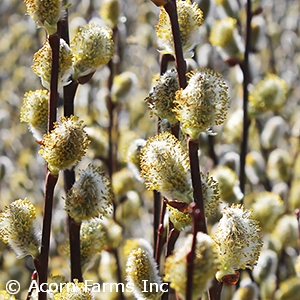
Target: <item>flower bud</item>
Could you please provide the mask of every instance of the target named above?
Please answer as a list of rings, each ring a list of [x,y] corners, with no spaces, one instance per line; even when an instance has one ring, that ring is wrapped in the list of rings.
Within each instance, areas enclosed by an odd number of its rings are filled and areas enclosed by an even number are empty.
[[[296,218],[294,215],[283,215],[277,222],[273,231],[272,234],[280,243],[281,244],[281,248],[285,248],[290,246],[296,248],[297,248],[298,232],[298,226]]]
[[[88,137],[84,129],[83,121],[79,121],[78,117],[72,116],[69,118],[62,117],[59,122],[54,123],[54,128],[51,132],[44,135],[43,143],[39,152],[41,154],[48,164],[48,169],[54,174],[58,174],[60,170],[64,170],[69,168],[78,163],[82,158],[84,156],[89,143]]]
[[[298,277],[290,277],[281,283],[278,290],[276,291],[274,300],[297,300],[299,299],[300,287],[300,281]]]
[[[252,215],[254,219],[258,221],[263,231],[268,232],[272,231],[276,222],[280,215],[284,214],[284,204],[280,196],[270,192],[261,192],[255,196],[255,201],[251,203],[251,208],[253,211]]]
[[[236,144],[240,141],[242,137],[243,123],[243,110],[241,109],[237,109],[228,116],[228,120],[225,122],[224,126],[223,137],[226,143],[231,144]]]
[[[82,282],[78,282],[78,280],[74,278],[74,282],[69,282],[64,285],[62,289],[59,293],[55,294],[53,299],[56,300],[72,299],[77,300],[92,300],[95,298],[94,297],[89,289],[88,290],[86,284]]]
[[[243,60],[244,54],[244,46],[241,37],[238,33],[237,28],[237,20],[232,18],[228,17],[221,20],[216,20],[211,30],[210,34],[209,39],[212,45],[216,47],[224,61],[228,62],[233,61],[239,62]]]
[[[72,76],[74,80],[78,80],[81,77],[91,74],[97,70],[97,69],[106,64],[110,61],[113,55],[114,51],[114,45],[112,37],[112,31],[108,27],[102,26],[95,24],[87,24],[87,25],[79,29],[78,33],[74,36],[70,43],[70,47],[74,56],[74,72]]]
[[[130,93],[132,89],[137,82],[137,78],[135,74],[132,72],[127,71],[115,76],[114,76],[112,88],[111,92],[113,101],[118,102],[122,101],[121,100],[126,98]]]
[[[106,248],[110,249],[114,249],[118,248],[122,240],[123,236],[122,237],[123,232],[122,227],[111,218],[106,217],[101,220],[102,228],[103,226],[103,231],[105,232],[106,242]]]
[[[0,214],[0,238],[4,243],[8,243],[17,255],[17,258],[21,258],[27,255],[31,255],[35,258],[39,255],[40,237],[36,228],[36,211],[34,205],[26,198],[23,200],[19,199],[6,206]]]
[[[291,175],[291,171],[292,163],[291,156],[288,151],[278,148],[277,148],[270,153],[267,164],[267,173],[270,179],[277,181],[281,182],[279,181],[288,182],[289,180]]]
[[[253,275],[255,279],[258,283],[266,282],[268,278],[269,278],[274,275],[275,275],[277,266],[278,264],[278,260],[276,252],[272,250],[268,249],[262,251],[260,256],[258,260],[257,266],[253,269]]]
[[[286,101],[287,91],[287,86],[284,80],[280,78],[274,74],[268,74],[265,78],[256,85],[249,95],[249,111],[251,116],[255,117],[256,114],[268,111],[277,111],[283,106]]]
[[[0,299],[3,300],[15,300],[16,298],[15,299],[14,295],[9,294],[6,290],[0,290]]]
[[[216,246],[221,267],[217,273],[215,278],[221,282],[223,277],[230,274],[235,274],[236,271],[240,269],[252,269],[257,263],[260,253],[263,244],[259,226],[252,216],[251,211],[246,209],[242,206],[237,204],[233,204],[230,206],[225,206],[222,212],[223,215],[218,224],[217,229],[213,236]]]
[[[167,204],[167,208],[168,214],[170,220],[174,226],[174,228],[180,231],[185,229],[188,226],[192,225],[192,218],[189,212],[182,212],[176,208],[172,207],[172,206]]]
[[[228,87],[220,74],[212,70],[206,69],[199,69],[195,73],[191,73],[187,87],[176,92],[176,98],[175,102],[176,106],[174,109],[177,115],[177,119],[181,122],[182,131],[189,135],[194,140],[198,140],[199,134],[206,131],[207,133],[211,134],[210,127],[214,125],[221,125],[225,120],[228,108],[229,97],[228,92]]]
[[[265,180],[266,174],[266,164],[264,159],[260,153],[256,151],[250,151],[246,156],[246,161],[245,172],[250,182],[255,185]]]
[[[97,168],[90,164],[86,169],[80,171],[80,176],[79,180],[75,182],[71,189],[68,192],[65,202],[65,209],[70,217],[71,216],[77,223],[79,223],[84,220],[88,220],[95,217],[100,217],[104,216],[112,210],[112,192],[110,183],[109,179],[105,176],[103,171],[99,167]]]
[[[114,173],[112,177],[112,184],[113,192],[115,196],[115,200],[118,201],[124,196],[125,196],[127,192],[134,189],[134,185],[136,181],[131,171],[127,168],[124,168],[119,171]]]
[[[179,141],[171,134],[167,132],[164,132],[148,139],[146,145],[141,151],[141,175],[145,180],[145,185],[148,190],[156,190],[158,191],[169,200],[177,200],[188,203],[192,203],[193,190],[191,184],[191,179],[188,155]]]
[[[194,269],[193,272],[192,299],[194,300],[198,299],[208,289],[215,274],[218,268],[217,254],[215,253],[213,241],[210,236],[201,232],[198,232],[196,238],[195,255],[193,265]],[[193,235],[188,235],[183,245],[178,249],[174,251],[170,256],[166,258],[165,267],[165,272],[164,281],[170,281],[170,285],[179,295],[181,299],[185,299],[187,279],[187,256],[190,252],[192,247]]]
[[[116,28],[118,23],[120,11],[120,5],[119,0],[103,0],[101,3],[100,11],[99,12],[100,16],[104,21],[110,28]]]
[[[157,265],[152,257],[149,252],[141,248],[138,248],[131,251],[126,264],[126,272],[127,276],[126,278],[127,282],[133,286],[134,290],[133,292],[136,299],[155,300],[159,299],[162,293],[160,289],[161,283],[161,279],[158,273]]]
[[[95,259],[95,255],[100,253],[106,246],[106,234],[103,228],[100,218],[94,218],[87,221],[82,221],[80,229],[80,246],[81,262],[81,266],[84,271],[91,267]],[[69,240],[63,246],[62,244],[61,250],[62,254],[67,257],[70,257]]]
[[[232,300],[256,300],[258,296],[259,292],[257,285],[254,283],[252,282],[240,287],[234,294]]]
[[[197,44],[199,44],[201,39],[200,28],[203,23],[203,14],[201,10],[195,2],[192,4],[190,0],[184,1],[180,0],[176,0],[179,27],[182,46],[183,52],[185,57],[193,57],[193,51]],[[157,41],[159,50],[162,54],[168,54],[175,55],[173,36],[172,32],[170,19],[164,7],[161,6],[160,9],[159,21],[156,27],[156,31],[158,39]]]
[[[36,140],[41,141],[44,135],[47,131],[48,121],[48,108],[49,92],[46,90],[37,90],[35,91],[31,91],[24,94],[23,103],[20,114],[20,118],[21,122],[26,122],[29,128]]]
[[[230,168],[226,166],[222,166],[220,165],[212,170],[211,174],[216,181],[217,181],[219,186],[220,194],[221,199],[229,203],[232,203],[240,201],[243,197],[243,195],[239,187],[239,182],[237,174]]]
[[[226,151],[226,153],[221,157],[220,162],[219,164],[222,165],[226,166],[233,170],[236,174],[239,174],[240,168],[240,155],[234,151]]]
[[[179,91],[179,84],[177,71],[174,69],[169,70],[160,77],[153,88],[153,90],[145,100],[147,102],[151,117],[153,114],[163,119],[167,119],[170,123],[172,125],[177,123],[176,115],[173,110],[175,106],[174,102],[175,98],[175,94],[178,89]]]
[[[144,180],[140,177],[140,159],[141,151],[144,147],[146,143],[146,140],[142,139],[134,139],[130,144],[127,150],[127,152],[126,159],[128,168],[131,170],[137,180],[142,181]]]
[[[134,191],[128,191],[122,200],[122,202],[118,203],[118,204],[116,208],[116,217],[117,221],[121,224],[126,224],[127,227],[132,225],[133,229],[136,225],[132,220],[136,221],[140,216],[140,210],[142,206],[142,202],[138,192]]]
[[[54,286],[64,286],[67,282],[66,278],[65,277],[60,275],[55,275],[57,276],[50,275],[50,276],[47,281],[48,285],[49,286],[53,285]],[[48,299],[54,299],[54,295],[59,294],[57,293],[62,292],[58,289],[51,289],[49,288],[48,292],[47,290],[47,295]],[[34,297],[33,299],[35,299]]]
[[[127,239],[124,245],[122,253],[127,257],[126,260],[128,257],[133,250],[140,248],[146,251],[151,255],[153,254],[153,250],[152,247],[148,241],[142,238],[129,238],[131,239]]]
[[[221,8],[224,16],[227,16],[232,18],[236,18],[237,16],[238,9],[238,5],[233,2],[235,1],[227,0],[216,0],[216,5],[217,3],[218,8]]]
[[[40,77],[42,85],[47,89],[50,90],[51,75],[52,61],[52,50],[48,40],[46,40],[43,45],[43,46],[39,51],[34,54],[33,58],[34,64],[32,67],[34,73]],[[60,39],[59,61],[58,84],[59,87],[69,84],[69,80],[71,75],[73,71],[73,56],[69,46],[63,39]]]
[[[63,6],[63,2],[60,0],[43,1],[39,0],[24,0],[25,5],[26,3],[27,12],[35,22],[37,26],[45,28],[48,34],[51,35],[57,32],[57,24],[59,20],[64,14]]]
[[[268,120],[264,126],[263,130],[261,134],[261,140],[262,146],[266,149],[273,149],[279,147],[283,142],[283,138],[284,134],[288,132],[288,127],[286,123],[282,117],[280,116],[274,116]]]

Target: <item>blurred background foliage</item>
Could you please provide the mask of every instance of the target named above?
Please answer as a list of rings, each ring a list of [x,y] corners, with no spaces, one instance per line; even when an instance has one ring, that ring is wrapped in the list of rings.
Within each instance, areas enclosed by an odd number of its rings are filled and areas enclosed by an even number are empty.
[[[251,120],[250,130],[249,151],[246,168],[247,180],[245,203],[248,208],[260,192],[273,191],[284,200],[285,206],[283,215],[290,216],[300,204],[300,158],[299,154],[300,124],[300,13],[300,2],[296,0],[265,0],[253,2],[254,9],[261,5],[264,11],[253,18],[253,36],[252,51],[250,55],[250,69],[252,81],[249,91],[268,73],[275,73],[286,82],[288,90],[287,101],[283,108],[275,112],[266,112]],[[46,37],[45,31],[37,28],[34,22],[26,14],[25,4],[15,0],[1,0],[0,5],[0,196],[0,211],[6,205],[17,199],[26,197],[37,206],[37,215],[41,216],[45,175],[45,164],[42,158],[37,154],[39,146],[34,140],[25,123],[20,123],[20,110],[25,92],[42,88],[39,78],[31,70],[33,54],[40,49]],[[131,141],[136,138],[147,138],[156,132],[155,118],[151,118],[144,100],[147,96],[155,78],[159,73],[159,52],[157,52],[155,26],[158,19],[159,9],[149,0],[120,0],[121,10],[118,27],[118,51],[113,59],[116,64],[116,74],[126,73],[128,84],[124,91],[116,93],[115,100],[118,104],[119,137],[118,142],[118,172],[114,174],[113,186],[117,202],[129,197],[132,207],[139,206],[138,213],[131,209],[119,207],[117,213],[123,221],[127,237],[145,236],[151,242],[151,208],[152,194],[144,191],[142,184],[134,180],[126,168],[126,149]],[[229,165],[238,173],[238,157],[241,139],[241,120],[236,113],[242,108],[242,73],[238,65],[231,68],[221,59],[216,49],[211,46],[208,38],[211,27],[215,20],[227,16],[220,5],[208,0],[197,0],[204,13],[205,20],[202,29],[203,42],[197,47],[194,57],[187,60],[189,71],[198,67],[208,67],[221,73],[230,86],[231,104],[227,121],[224,126],[214,129],[219,133],[214,139],[214,148],[220,164]],[[86,165],[92,160],[101,166],[101,159],[106,157],[108,116],[105,100],[107,92],[108,69],[105,67],[95,73],[90,83],[80,86],[75,99],[75,113],[85,120],[92,143],[87,156],[79,165]],[[55,195],[56,200],[53,218],[51,272],[68,277],[68,262],[59,256],[57,248],[65,239],[64,230],[66,214],[63,210],[63,184],[61,176]],[[28,286],[33,266],[29,258],[24,260],[17,260],[14,254],[0,241],[0,272],[1,276],[0,289],[4,289],[5,282],[12,278],[20,280],[24,289]],[[104,24],[99,15],[102,0],[73,0],[69,12],[70,38],[75,34],[79,27],[89,22]],[[281,245],[276,244],[273,239],[266,239],[265,248],[270,248],[278,254],[278,259],[289,257],[288,262],[281,270],[282,282],[294,273],[289,264],[294,260],[297,246],[295,242],[285,245],[286,241],[280,241]],[[201,136],[201,169],[209,172],[214,165],[209,153],[209,142],[206,136]],[[233,1],[237,8],[233,17],[238,18],[241,34],[245,21],[244,0]],[[103,268],[98,260],[90,273],[92,279],[99,280],[97,268]],[[286,247],[290,249],[279,257],[280,251]],[[269,123],[273,118],[277,118],[272,127]],[[131,212],[133,216],[133,223],[129,222]],[[118,82],[117,77],[114,84],[116,90]],[[287,230],[287,235],[292,235],[291,230]],[[267,234],[274,228],[269,226]],[[142,227],[133,227],[138,223]],[[137,216],[144,222],[136,220]]]

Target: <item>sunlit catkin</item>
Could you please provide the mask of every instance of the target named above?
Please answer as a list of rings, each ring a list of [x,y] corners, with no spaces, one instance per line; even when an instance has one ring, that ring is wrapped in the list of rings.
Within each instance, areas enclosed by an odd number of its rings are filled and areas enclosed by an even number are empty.
[[[141,153],[141,175],[145,180],[145,185],[148,190],[156,190],[158,191],[169,200],[177,200],[188,203],[192,203],[192,194],[193,190],[191,184],[191,177],[189,167],[189,161],[187,153],[179,141],[171,134],[167,132],[164,132],[148,139],[146,144]]]
[[[211,134],[210,127],[224,123],[227,114],[229,98],[227,85],[220,74],[210,69],[200,69],[195,72],[190,73],[189,81],[187,87],[176,92],[175,108],[174,109],[176,116],[182,127],[182,131],[189,135],[193,140],[197,140],[201,132],[207,132]]]
[[[47,89],[50,90],[51,75],[52,61],[52,51],[48,40],[46,40],[43,45],[43,46],[39,51],[34,54],[33,59],[34,63],[32,67],[33,72],[40,77],[42,85]],[[67,43],[62,39],[60,39],[59,61],[58,82],[59,87],[67,85],[70,81],[70,77],[73,71],[73,55]]]
[[[59,293],[55,294],[53,299],[56,300],[65,300],[69,299],[80,300],[91,300],[95,299],[91,292],[87,287],[85,283],[81,282],[80,282],[76,279],[74,279],[74,282],[69,282],[65,284]]]
[[[37,90],[33,91],[30,91],[24,94],[23,103],[20,114],[20,118],[21,122],[26,122],[35,139],[41,142],[43,135],[47,132],[48,120],[48,106],[49,92],[46,90]]]
[[[45,28],[45,29],[49,35],[56,33],[57,29],[57,23],[64,13],[63,6],[63,1],[59,0],[43,0],[45,1],[37,0],[24,0],[25,5],[26,3],[27,12],[35,22],[37,26]]]
[[[85,170],[81,170],[79,179],[77,180],[69,191],[65,200],[65,209],[70,216],[77,222],[79,223],[84,220],[88,220],[95,217],[100,217],[100,218],[110,212],[112,208],[112,194],[111,187],[109,179],[105,176],[104,171],[99,167],[95,167],[90,164]]]
[[[223,215],[218,224],[217,229],[213,236],[218,252],[218,256],[221,266],[216,275],[217,280],[222,281],[223,276],[230,274],[235,274],[235,271],[242,269],[252,269],[257,263],[263,243],[262,240],[262,236],[257,221],[252,218],[251,211],[246,209],[242,206],[237,204],[233,204],[230,206],[225,206],[222,212]]]
[[[131,251],[128,258],[126,265],[126,272],[127,276],[126,279],[128,283],[132,285],[134,290],[133,293],[136,299],[151,300],[156,300],[160,298],[161,294],[161,279],[158,273],[157,266],[153,258],[147,250],[140,248],[138,248]]]
[[[214,249],[214,243],[210,236],[198,231],[196,239],[195,257],[194,260],[192,299],[194,300],[198,299],[209,287],[214,276],[218,268],[218,264],[217,255]],[[191,249],[193,236],[189,235],[181,247],[173,252],[172,255],[168,256],[165,263],[165,273],[164,280],[170,282],[170,286],[178,293],[181,299],[185,299],[187,278],[187,256]]]
[[[74,72],[72,76],[74,80],[78,80],[78,78],[88,75],[96,71],[97,69],[106,64],[110,61],[114,53],[114,43],[112,37],[112,31],[110,28],[91,23],[79,29],[78,33],[74,36],[70,43],[70,47],[74,56]]]
[[[20,199],[13,202],[9,205],[5,207],[3,211],[0,214],[0,238],[4,243],[8,243],[13,250],[16,254],[19,259],[27,255],[30,255],[34,257],[37,257],[39,253],[40,241],[40,237],[37,230],[36,225],[36,213],[34,205],[26,198],[24,200]]]
[[[284,212],[284,204],[280,196],[274,193],[268,192],[261,192],[256,195],[254,200],[251,204],[251,208],[253,211],[253,216],[259,223],[263,231],[267,232],[271,232],[274,228],[274,226],[277,220]]]
[[[230,168],[228,166],[224,166],[220,165],[215,168],[211,171],[211,174],[216,181],[218,182],[219,186],[220,195],[221,199],[227,202],[227,203],[231,203],[238,202],[243,196],[243,195],[239,187],[239,182],[237,174]]]
[[[110,28],[114,28],[117,26],[119,18],[120,10],[120,5],[119,0],[105,0],[101,2],[101,6],[99,12],[100,16],[104,21]]]
[[[75,116],[71,116],[70,118],[62,117],[59,122],[55,122],[54,128],[51,132],[46,134],[42,142],[41,149],[39,152],[48,164],[48,169],[54,174],[58,174],[60,170],[64,170],[69,168],[76,164],[81,160],[85,153],[89,144],[88,137],[84,129],[83,121],[79,120],[79,118]]]
[[[88,221],[83,221],[80,228],[80,242],[81,266],[84,271],[91,267],[97,254],[99,254],[106,246],[106,234],[103,228],[100,218],[93,218]],[[67,257],[70,257],[70,253],[69,240],[61,248],[62,254]]]
[[[175,69],[171,69],[165,73],[158,79],[149,95],[145,100],[147,103],[151,115],[155,115],[163,119],[167,119],[171,125],[177,123],[176,115],[173,110],[175,106],[174,102],[175,98],[175,94],[178,89],[179,91],[179,84],[177,71]]]
[[[201,37],[200,28],[203,23],[203,14],[201,10],[198,6],[196,2],[193,3],[189,0],[186,1],[178,0],[176,2],[180,35],[183,51],[185,57],[189,57],[193,56],[193,51],[197,44],[199,44]],[[164,7],[161,6],[158,24],[157,23],[156,30],[158,40],[157,40],[159,51],[163,54],[168,54],[175,55],[173,36],[172,32],[170,19]]]
[[[229,17],[220,20],[216,20],[212,27],[210,34],[209,39],[212,45],[216,47],[220,54],[223,59],[228,62],[233,61],[237,62],[243,60],[244,52],[244,46],[241,38],[238,33],[237,26],[237,20]]]
[[[283,106],[286,101],[287,93],[287,87],[286,82],[275,74],[269,74],[256,85],[249,95],[249,103],[250,107],[249,108],[250,113],[254,118],[258,114],[263,112],[270,111],[277,111]]]

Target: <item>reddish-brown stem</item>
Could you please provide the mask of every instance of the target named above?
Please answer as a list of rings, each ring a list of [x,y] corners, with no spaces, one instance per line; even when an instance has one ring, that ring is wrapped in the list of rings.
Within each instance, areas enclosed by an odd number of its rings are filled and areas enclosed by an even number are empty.
[[[168,230],[167,241],[166,246],[167,244],[166,251],[166,257],[168,257],[172,252],[174,248],[176,242],[178,238],[180,233],[181,232],[174,228],[173,227],[171,222],[169,222],[169,226]],[[164,293],[162,297],[162,300],[166,300],[169,298],[170,288],[169,286],[167,289],[167,292]]]
[[[205,219],[204,202],[203,196],[201,179],[200,174],[199,159],[198,155],[199,143],[197,140],[192,140],[189,136],[188,139],[188,147],[190,164],[191,172],[192,185],[194,190],[194,197],[195,207],[200,210],[201,218],[197,221],[201,222],[194,225],[197,225],[196,232],[200,231],[206,233],[207,233],[206,223]],[[194,209],[192,206],[192,213]]]
[[[82,282],[83,280],[81,265],[80,239],[80,230],[81,224],[75,222],[72,218],[68,216],[68,230],[69,234],[70,254],[71,280],[77,279]],[[70,84],[64,87],[64,92],[63,96],[64,100],[64,116],[68,117],[74,114],[74,100],[76,92],[78,87],[78,83],[72,80]],[[71,189],[75,181],[75,173],[73,169],[71,170],[65,170],[64,173],[65,189],[66,193]],[[69,35],[68,20],[67,15],[61,23],[61,29],[62,37],[69,45]]]
[[[198,152],[199,146],[199,142],[191,139],[190,137],[187,138],[190,164],[191,172],[192,184],[194,191],[194,201],[190,205],[190,211],[193,221],[193,238],[191,250],[187,256],[187,275],[186,296],[186,300],[192,299],[193,279],[194,259],[195,253],[197,232],[201,231],[202,232],[207,233],[206,221],[205,218],[204,203],[200,173],[199,161]]]
[[[251,0],[247,0],[247,4],[246,9],[247,13],[246,26],[246,31],[244,61],[240,65],[244,77],[243,86],[243,110],[244,114],[243,123],[243,134],[241,147],[240,160],[240,174],[239,178],[240,182],[240,187],[243,194],[245,191],[245,165],[248,146],[248,131],[250,123],[248,116],[248,86],[250,82],[249,63],[249,57],[251,38],[251,21],[252,17],[251,6]]]
[[[71,280],[78,279],[81,283],[83,280],[81,265],[81,261],[80,240],[80,233],[81,223],[76,223],[69,215],[68,218],[68,228],[69,234],[70,256],[71,276]],[[75,174],[74,170],[65,170],[64,173],[65,187],[65,191],[68,192],[71,188],[75,181]]]
[[[223,282],[221,282],[217,281],[214,277],[212,285],[209,290],[209,299],[212,300],[219,300],[221,299],[221,295],[223,284]]]
[[[298,230],[298,253],[300,256],[300,209],[296,209],[295,211],[295,215],[297,220]]]
[[[35,266],[38,274],[38,281],[40,287],[42,283],[47,283],[48,275],[49,252],[51,228],[52,216],[53,198],[54,190],[59,176],[51,174],[47,169],[47,171],[45,186],[44,212],[43,217],[42,239],[41,242],[41,251],[38,257],[34,261]],[[38,297],[39,300],[47,300],[47,293],[40,291]]]
[[[109,115],[108,138],[108,154],[107,165],[109,177],[112,178],[112,174],[117,170],[117,138],[118,134],[117,111],[118,106],[113,100],[111,95],[111,91],[113,83],[113,79],[115,75],[115,65],[112,60],[108,63],[108,67],[110,71],[110,74],[108,79],[107,86],[109,93],[106,98],[106,103]],[[116,27],[113,31],[113,40],[117,46],[117,41],[116,41],[118,34],[118,30]]]
[[[165,209],[166,207],[165,203],[161,203],[161,196],[159,192],[154,190],[153,195],[154,200],[153,213],[154,217],[153,224],[153,228],[154,250],[154,256],[156,261],[159,267],[159,259],[160,257],[163,244],[163,232],[164,230],[163,221],[165,213]],[[165,54],[161,56],[160,67],[160,74],[162,75],[167,71],[169,62],[174,60],[174,56],[167,54]],[[159,124],[161,120],[160,118],[157,118],[156,123],[156,134],[159,134],[160,132]]]
[[[119,136],[118,127],[118,105],[113,101],[111,93],[116,66],[112,60],[108,63],[108,67],[110,71],[110,74],[108,79],[107,86],[109,92],[106,98],[106,104],[108,111],[109,115],[108,138],[108,153],[107,166],[109,178],[110,178],[112,182],[112,175],[117,171],[118,167],[117,153],[118,145],[118,134]],[[117,249],[111,249],[112,252],[116,260],[117,268],[117,272],[118,282],[122,282],[122,278],[120,262],[119,255]],[[115,51],[117,54],[118,44],[118,29],[116,26],[113,30],[113,38],[115,46]],[[116,203],[114,200],[113,207],[114,205],[113,216],[114,220],[116,221]],[[121,289],[118,294],[119,294],[119,299],[121,300],[125,299]]]
[[[54,34],[54,35],[49,36],[49,42],[52,52],[51,78],[50,85],[49,103],[48,108],[48,130],[49,132],[53,129],[54,125],[55,120],[56,122],[57,107],[59,94],[58,93],[58,83],[59,61],[59,56],[60,38],[58,34]]]
[[[163,5],[170,18],[172,31],[174,43],[176,66],[178,74],[180,88],[184,89],[187,85],[186,72],[186,63],[184,59],[181,40],[180,35],[180,30],[178,20],[177,10],[176,5],[176,1],[174,0],[170,0],[167,4]]]
[[[50,239],[52,218],[53,196],[55,187],[58,179],[58,175],[51,174],[49,170],[47,170],[46,177],[45,186],[44,207],[42,231],[41,247],[41,251],[38,257],[34,261],[35,265],[38,275],[38,281],[40,287],[42,283],[47,283],[48,271],[49,253]],[[54,127],[54,123],[56,120],[56,115],[58,99],[58,83],[59,61],[60,38],[57,33],[49,36],[48,40],[52,51],[51,64],[51,70],[50,91],[49,95],[48,116],[48,131],[51,131]],[[47,300],[47,293],[45,292],[39,291],[38,298],[40,300]]]
[[[155,242],[155,248],[154,246],[155,252],[154,256],[156,261],[159,267],[159,263],[163,245],[164,243],[164,217],[166,209],[166,205],[165,201],[162,201],[161,205],[161,209],[159,208],[156,209],[159,211],[160,211],[160,215],[158,225],[155,229],[157,238]]]

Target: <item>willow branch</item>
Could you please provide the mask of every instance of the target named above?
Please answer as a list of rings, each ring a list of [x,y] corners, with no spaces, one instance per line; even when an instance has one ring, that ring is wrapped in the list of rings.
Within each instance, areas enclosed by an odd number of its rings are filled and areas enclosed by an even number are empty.
[[[53,198],[54,190],[59,176],[51,174],[48,169],[46,175],[45,187],[44,206],[42,232],[41,247],[41,251],[38,257],[34,262],[38,275],[39,286],[44,283],[47,283],[48,273],[49,253],[51,228],[52,218]],[[58,33],[50,35],[48,39],[52,52],[52,56],[50,88],[48,110],[48,129],[49,133],[54,127],[54,124],[56,120],[56,116],[58,99],[58,83],[59,61],[59,57],[60,39]],[[38,295],[38,300],[47,300],[47,293],[40,291]]]
[[[244,77],[243,86],[243,110],[244,114],[243,125],[243,134],[241,147],[240,160],[240,174],[239,178],[240,182],[240,187],[243,194],[245,191],[245,166],[248,144],[248,133],[249,129],[250,121],[248,117],[248,86],[250,82],[249,65],[249,58],[251,34],[251,21],[252,17],[251,6],[251,1],[247,0],[247,4],[246,8],[247,12],[246,29],[246,39],[245,46],[244,61],[240,65]]]

